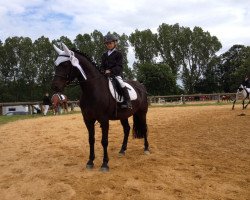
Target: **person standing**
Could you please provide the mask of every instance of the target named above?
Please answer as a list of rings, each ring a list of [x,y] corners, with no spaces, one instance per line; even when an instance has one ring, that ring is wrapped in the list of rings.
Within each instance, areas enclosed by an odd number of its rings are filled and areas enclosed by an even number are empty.
[[[44,116],[46,116],[50,105],[51,105],[51,102],[49,97],[49,93],[46,93],[44,97],[43,98],[43,112]]]

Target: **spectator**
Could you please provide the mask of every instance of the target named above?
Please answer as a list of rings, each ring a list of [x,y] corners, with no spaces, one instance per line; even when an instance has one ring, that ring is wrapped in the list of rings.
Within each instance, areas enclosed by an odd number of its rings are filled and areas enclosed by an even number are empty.
[[[50,105],[51,105],[50,96],[49,98],[49,93],[46,93],[44,97],[43,98],[43,112],[44,116],[46,116]]]

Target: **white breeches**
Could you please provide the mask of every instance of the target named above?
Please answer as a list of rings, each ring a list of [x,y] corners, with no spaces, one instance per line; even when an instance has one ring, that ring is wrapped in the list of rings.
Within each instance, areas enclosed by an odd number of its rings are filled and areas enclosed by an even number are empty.
[[[124,88],[126,86],[122,78],[120,77],[122,76],[115,76],[116,79],[119,83],[122,88]]]
[[[44,110],[43,114],[46,115],[48,111],[49,107],[49,105],[44,105]]]

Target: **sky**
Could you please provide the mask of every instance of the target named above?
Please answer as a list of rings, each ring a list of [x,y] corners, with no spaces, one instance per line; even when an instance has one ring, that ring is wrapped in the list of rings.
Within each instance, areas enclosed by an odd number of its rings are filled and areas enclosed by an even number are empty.
[[[95,30],[101,31],[104,35],[108,32],[115,32],[119,34],[125,34],[129,35],[137,29],[142,30],[150,29],[154,32],[157,32],[157,28],[163,23],[172,25],[177,23],[181,26],[193,28],[196,26],[202,27],[203,31],[208,31],[212,36],[216,36],[222,44],[221,54],[226,51],[235,44],[241,44],[246,46],[250,46],[250,0],[0,0],[0,39],[3,43],[6,38],[17,36],[30,37],[33,41],[42,36],[48,37],[51,40],[58,39],[62,36],[66,36],[72,40],[79,34],[91,33]],[[133,51],[130,50],[128,60],[133,59]]]

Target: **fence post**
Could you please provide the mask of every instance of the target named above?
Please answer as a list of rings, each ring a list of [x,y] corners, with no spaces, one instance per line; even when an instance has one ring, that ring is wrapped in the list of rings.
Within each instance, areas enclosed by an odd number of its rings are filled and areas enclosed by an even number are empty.
[[[32,110],[32,106],[30,105],[28,105],[28,110],[29,114],[33,115],[31,114],[33,114]]]
[[[182,105],[183,104],[185,104],[185,95],[184,97],[182,93],[181,98]]]
[[[74,103],[72,103],[70,104],[71,110],[72,111],[74,111]]]
[[[216,102],[220,103],[220,94],[218,94],[218,101]]]
[[[0,115],[3,115],[3,107],[4,106],[0,105]]]

